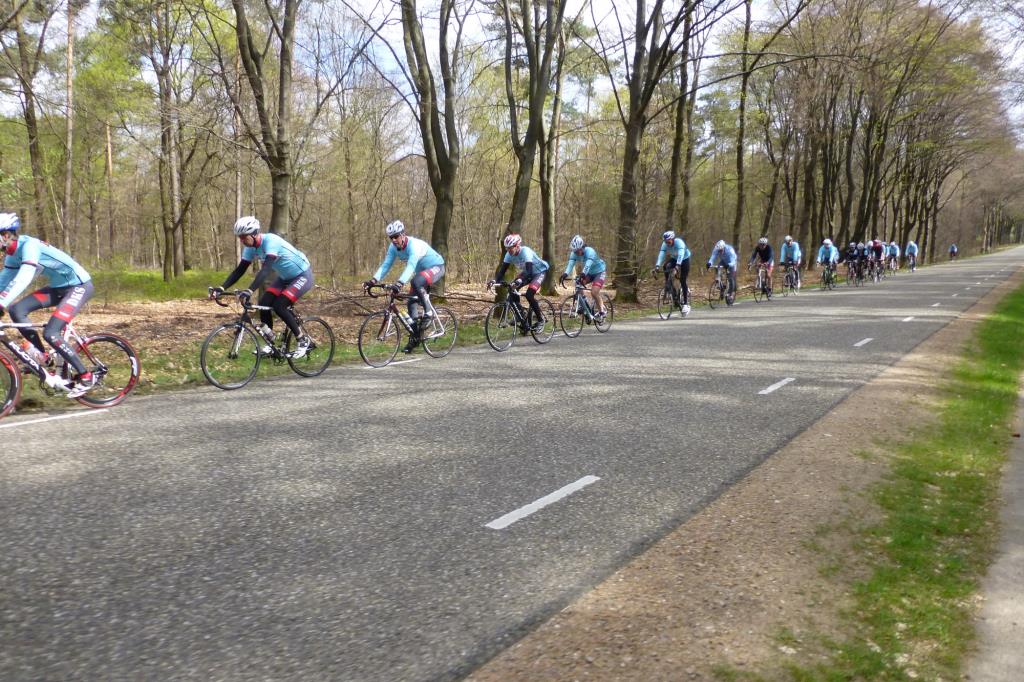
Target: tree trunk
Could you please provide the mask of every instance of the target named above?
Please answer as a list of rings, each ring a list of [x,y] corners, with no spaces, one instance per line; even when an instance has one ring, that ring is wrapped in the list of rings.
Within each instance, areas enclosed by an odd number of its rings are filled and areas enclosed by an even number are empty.
[[[112,259],[115,253],[115,226],[114,203],[113,167],[112,150],[112,139],[109,123],[105,123],[106,143],[106,175],[108,195],[107,207],[108,213],[108,256]]]
[[[751,8],[752,0],[744,0],[745,8],[745,18],[742,48],[742,72],[739,99],[738,126],[736,145],[736,157],[737,189],[736,208],[733,222],[732,239],[733,246],[738,247],[741,236],[741,230],[745,208],[745,132],[746,122],[745,115],[747,94],[749,81],[748,56],[751,22]]]
[[[623,154],[622,176],[619,197],[619,226],[617,231],[615,269],[615,282],[618,301],[637,302],[636,230],[637,214],[637,199],[636,195],[638,166],[640,159],[640,147],[643,127],[641,120],[631,120],[626,129],[626,138]]]
[[[69,0],[66,5],[67,29],[66,62],[66,99],[65,103],[66,121],[66,136],[65,145],[66,149],[65,166],[64,191],[62,209],[62,218],[64,239],[63,247],[68,248],[69,235],[74,232],[72,215],[73,171],[74,113],[74,90],[73,86],[75,70],[74,65],[74,3]]]
[[[22,105],[28,140],[28,147],[33,180],[32,184],[35,215],[34,226],[44,241],[50,241],[49,222],[45,206],[45,182],[43,153],[41,148],[35,102],[33,81],[37,67],[30,59],[33,49],[22,26],[19,14],[13,21],[15,27],[20,67],[17,74],[23,97]],[[59,232],[54,239],[59,242]]]

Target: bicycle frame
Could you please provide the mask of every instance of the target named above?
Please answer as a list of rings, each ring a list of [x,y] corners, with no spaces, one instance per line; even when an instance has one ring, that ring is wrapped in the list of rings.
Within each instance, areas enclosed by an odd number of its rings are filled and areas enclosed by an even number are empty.
[[[49,377],[59,376],[57,372],[52,373],[32,357],[32,355],[15,340],[9,337],[7,333],[7,329],[25,329],[30,328],[41,329],[46,325],[33,323],[15,323],[0,323],[0,344],[7,348],[13,356],[43,382]],[[88,360],[96,364],[100,364],[89,354],[83,338],[74,328],[72,323],[68,322],[64,328],[62,336],[66,343],[74,342],[85,353]],[[58,355],[62,373],[66,363],[62,357]]]
[[[573,295],[574,299],[572,314],[574,315],[582,310],[585,315],[591,318],[594,317],[594,310],[592,306],[584,293],[589,289],[588,285],[583,284],[578,278],[575,282],[575,290]]]
[[[385,314],[378,336],[382,336],[384,332],[396,318],[408,334],[413,334],[413,328],[401,314],[401,310],[397,301],[406,301],[416,297],[411,294],[405,294],[392,290],[388,285],[378,284],[367,287],[367,294],[372,298],[376,298],[382,295],[373,293],[373,289],[378,288],[385,292],[383,295],[386,299],[384,307]],[[432,302],[428,298],[427,303],[430,315],[422,319],[429,319],[431,324],[430,334],[420,334],[429,339],[443,335],[445,331],[443,324],[436,313]]]
[[[259,339],[263,339],[252,318],[252,311],[272,310],[272,307],[259,305],[248,302],[241,302],[242,309],[235,323],[239,327],[247,327],[255,333]],[[284,343],[280,348],[276,342],[272,346],[272,357],[278,361],[285,361]],[[222,302],[220,297],[227,296],[236,297],[241,290],[235,290],[222,293],[212,299],[221,307],[229,307],[229,303]],[[231,355],[237,355],[244,339],[243,334],[237,334],[231,349]],[[302,319],[292,306],[293,313],[301,331],[305,333],[302,326]],[[286,327],[286,334],[292,331]]]

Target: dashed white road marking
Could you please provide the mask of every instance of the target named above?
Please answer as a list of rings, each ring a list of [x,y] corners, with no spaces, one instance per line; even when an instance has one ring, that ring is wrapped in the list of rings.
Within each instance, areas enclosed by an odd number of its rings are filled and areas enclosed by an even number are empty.
[[[905,322],[912,321],[914,318],[914,316],[909,316],[905,318],[904,317],[902,321]]]
[[[868,337],[854,344],[853,347],[861,347],[871,342],[873,339],[872,337]]]
[[[951,297],[958,297],[958,293],[953,293]]]
[[[12,428],[25,425],[65,419],[95,415],[109,411],[108,407],[99,409],[54,416],[21,421],[12,423],[0,424],[0,429],[7,428]]]
[[[599,480],[598,476],[587,475],[535,501],[485,524],[485,527],[497,530],[503,529],[547,506]]]
[[[941,304],[937,302],[933,304],[932,303],[931,307],[939,307]]]
[[[786,378],[760,391],[759,390],[759,395],[767,395],[792,382],[795,381],[795,378]]]
[[[383,367],[365,367],[362,369],[370,370],[381,369],[385,369],[389,367],[416,362],[423,360],[422,356],[399,361],[392,362],[387,365]]]

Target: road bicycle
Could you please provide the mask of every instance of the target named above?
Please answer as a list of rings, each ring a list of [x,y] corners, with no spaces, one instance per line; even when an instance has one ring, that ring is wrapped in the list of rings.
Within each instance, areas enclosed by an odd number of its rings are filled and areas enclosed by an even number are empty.
[[[236,320],[216,327],[203,342],[200,353],[200,366],[208,382],[222,390],[233,390],[243,387],[255,377],[264,358],[268,358],[276,365],[287,364],[297,374],[304,377],[313,377],[322,374],[330,365],[336,349],[335,335],[329,324],[321,318],[313,316],[300,317],[296,314],[301,332],[310,338],[311,343],[305,355],[297,352],[297,340],[287,326],[279,337],[268,338],[259,332],[252,319],[252,311],[272,310],[269,306],[254,305],[246,299],[238,298],[241,304],[241,312]],[[224,296],[237,297],[239,290],[220,292],[210,288],[212,300],[222,307],[229,307],[230,303],[222,301]]]
[[[79,355],[87,371],[92,371],[97,383],[88,392],[72,399],[83,405],[92,408],[112,407],[122,402],[138,383],[141,371],[138,355],[129,342],[120,336],[105,332],[82,336],[70,321],[65,327],[62,335],[64,342]],[[36,356],[38,351],[32,352],[7,334],[8,329],[43,328],[43,324],[25,323],[0,323],[0,343],[6,350],[0,349],[0,419],[15,410],[23,385],[22,373],[35,375],[39,379],[40,387],[47,395],[54,396],[71,391],[73,384],[72,369],[56,351],[49,352],[49,359],[42,362]]]
[[[368,316],[361,325],[358,337],[359,354],[368,366],[378,368],[388,365],[396,356],[400,348],[403,334],[414,334],[413,321],[401,307],[399,301],[408,301],[414,295],[400,293],[395,286],[384,284],[374,284],[364,289],[371,298],[385,297],[384,308]],[[446,307],[435,307],[428,298],[429,310],[425,311],[419,322],[422,326],[420,338],[425,351],[430,357],[441,358],[450,353],[455,344],[458,331],[458,321],[453,311]],[[382,290],[381,295],[373,292],[377,289]]]
[[[753,286],[753,295],[756,302],[763,300],[770,301],[773,294],[771,279],[766,265],[762,263],[759,265],[755,282]]]
[[[897,257],[893,256],[889,258],[888,267],[888,274],[894,277],[899,269],[899,263]]]
[[[660,319],[665,320],[670,319],[672,315],[677,313],[681,316],[685,316],[683,309],[683,303],[681,293],[681,287],[677,287],[674,274],[668,281],[658,294],[657,305],[658,314]],[[656,274],[663,272],[660,268],[656,267],[651,271]]]
[[[553,305],[547,299],[537,299],[543,319],[535,321],[532,309],[522,307],[520,294],[511,284],[503,281],[491,284],[488,289],[505,287],[507,291],[506,299],[491,306],[485,319],[485,336],[488,343],[495,351],[502,352],[511,348],[517,336],[530,334],[537,343],[542,344],[548,343],[554,336],[555,314]]]
[[[830,261],[823,263],[821,275],[821,286],[822,290],[834,289],[836,285],[836,281],[834,265]]]
[[[870,263],[870,268],[871,280],[876,283],[879,283],[884,276],[884,266],[877,259],[873,259]]]
[[[724,302],[728,306],[733,305],[735,298],[735,293],[729,293],[729,285],[728,268],[722,265],[714,266],[715,272],[714,278],[709,287],[708,298],[709,305],[712,309]]]
[[[604,292],[600,292],[605,308],[604,315],[595,313],[592,304],[586,295],[589,287],[576,277],[574,293],[566,297],[561,303],[559,321],[563,332],[567,337],[574,338],[580,335],[585,325],[593,324],[599,333],[603,333],[609,330],[613,322],[614,312],[611,298]]]
[[[915,254],[907,254],[907,260],[910,272],[916,272],[916,261],[917,259]]]
[[[791,292],[794,296],[799,292],[798,282],[799,282],[797,269],[794,264],[787,263],[784,266],[783,285],[782,290],[784,296],[788,296]]]

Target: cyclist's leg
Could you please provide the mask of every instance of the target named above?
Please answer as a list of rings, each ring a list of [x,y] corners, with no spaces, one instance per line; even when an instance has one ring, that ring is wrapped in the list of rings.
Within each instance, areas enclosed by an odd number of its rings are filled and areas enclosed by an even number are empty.
[[[63,333],[65,326],[74,318],[84,305],[94,295],[94,284],[90,281],[82,285],[52,291],[52,298],[59,299],[56,309],[43,330],[43,335],[46,340],[74,369],[77,375],[86,378],[87,373],[84,364],[79,356],[64,340]]]
[[[296,339],[300,339],[302,335],[301,329],[292,309],[292,305],[313,287],[314,281],[311,270],[306,270],[300,275],[282,286],[269,304],[273,307],[273,312],[277,314],[284,322]],[[265,297],[269,296],[276,287],[268,287]]]
[[[45,287],[22,299],[9,308],[9,313],[12,321],[19,324],[28,322],[28,315],[36,310],[56,305],[60,298],[53,296],[53,290],[49,287]],[[18,331],[40,351],[45,355],[47,351],[38,332],[34,329],[25,328]]]
[[[408,309],[410,317],[414,320],[418,320],[419,314],[417,306],[422,307],[424,314],[432,313],[432,307],[429,296],[431,286],[445,276],[445,267],[441,264],[417,273],[410,282],[410,292],[415,297],[408,299]]]
[[[767,279],[765,285],[768,291],[772,291],[772,279],[774,267],[774,260],[770,260],[766,265]]]
[[[731,266],[728,266],[727,270],[728,274],[729,289],[728,294],[733,297],[735,296],[737,285],[737,269],[735,265]]]
[[[606,273],[602,272],[593,276],[584,276],[584,283],[590,283],[591,289],[592,308],[600,314],[606,314],[603,298],[601,292],[605,284],[606,278]]]
[[[690,268],[690,260],[688,257],[678,265],[678,273],[680,281],[680,287],[683,305],[689,305],[688,277]]]
[[[533,314],[535,322],[539,322],[543,317],[539,304],[536,298],[536,293],[541,287],[546,277],[547,271],[535,275],[528,285],[526,291],[525,296],[529,304],[530,309]]]

